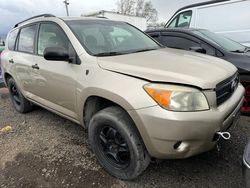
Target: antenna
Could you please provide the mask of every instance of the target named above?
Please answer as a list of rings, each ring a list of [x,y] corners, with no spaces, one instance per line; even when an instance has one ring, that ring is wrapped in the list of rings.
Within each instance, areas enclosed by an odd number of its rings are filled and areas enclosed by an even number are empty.
[[[67,16],[69,16],[68,6],[69,4],[69,0],[64,0],[63,3],[65,4]]]

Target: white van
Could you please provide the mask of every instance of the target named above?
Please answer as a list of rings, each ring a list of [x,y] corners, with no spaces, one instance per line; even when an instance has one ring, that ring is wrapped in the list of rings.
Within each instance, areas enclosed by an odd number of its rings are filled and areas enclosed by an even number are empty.
[[[250,46],[250,0],[217,0],[215,1],[211,1],[199,3],[184,7],[178,10],[174,15],[167,23],[165,27],[171,28],[176,27],[183,27],[200,28],[207,29],[214,32],[225,36],[243,44],[244,45]]]

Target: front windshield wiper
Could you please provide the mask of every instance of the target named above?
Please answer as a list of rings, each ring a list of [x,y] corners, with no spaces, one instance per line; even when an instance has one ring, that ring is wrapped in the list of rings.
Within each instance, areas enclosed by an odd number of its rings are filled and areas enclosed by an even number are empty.
[[[127,54],[124,52],[104,52],[96,54],[95,55],[95,56],[100,57],[109,56],[113,56]]]
[[[137,50],[130,52],[133,53],[143,52],[156,50],[162,48],[160,47],[158,48],[150,48]]]
[[[116,52],[104,52],[96,54],[94,55],[98,57],[111,56],[122,55],[126,54],[135,53],[149,51],[156,50],[160,48],[148,48],[146,49],[141,49],[133,51]]]
[[[157,48],[147,48],[133,51],[131,53],[145,52],[150,51],[157,50],[161,48],[165,48],[165,46],[161,46]]]

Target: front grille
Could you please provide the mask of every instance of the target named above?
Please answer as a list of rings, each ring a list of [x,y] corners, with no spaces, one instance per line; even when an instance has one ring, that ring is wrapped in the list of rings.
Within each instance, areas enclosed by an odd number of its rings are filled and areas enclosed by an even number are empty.
[[[239,77],[238,73],[234,75],[216,85],[216,90],[217,106],[219,106],[220,105],[230,98],[234,92],[237,88],[239,83]]]

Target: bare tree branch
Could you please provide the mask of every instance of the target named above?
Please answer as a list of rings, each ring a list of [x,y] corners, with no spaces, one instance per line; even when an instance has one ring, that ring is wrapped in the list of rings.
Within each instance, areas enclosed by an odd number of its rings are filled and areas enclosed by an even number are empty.
[[[143,11],[145,0],[136,0],[135,15],[138,16],[142,16],[143,12]]]
[[[151,1],[151,0],[146,1],[144,0],[118,0],[117,5],[118,9],[118,13],[119,12],[123,14],[139,16],[145,17],[147,20],[147,22],[150,22],[155,23],[158,19],[158,13],[156,9],[154,7]]]
[[[133,15],[134,13],[134,7],[135,3],[134,0],[120,0],[117,2],[118,10],[121,14]]]

